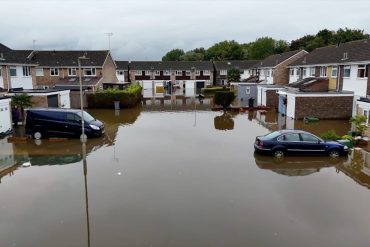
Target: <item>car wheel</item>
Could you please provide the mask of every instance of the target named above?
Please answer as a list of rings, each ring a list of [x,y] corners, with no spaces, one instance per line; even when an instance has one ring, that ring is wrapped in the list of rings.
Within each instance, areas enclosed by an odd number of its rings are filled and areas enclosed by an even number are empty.
[[[273,152],[273,156],[278,159],[280,159],[284,158],[285,154],[283,150],[279,149],[278,149]]]
[[[340,155],[338,150],[334,149],[335,150],[330,150],[328,154],[330,158],[338,158]]]
[[[35,131],[33,134],[33,138],[37,140],[40,140],[41,139],[43,135],[42,135],[41,131]]]

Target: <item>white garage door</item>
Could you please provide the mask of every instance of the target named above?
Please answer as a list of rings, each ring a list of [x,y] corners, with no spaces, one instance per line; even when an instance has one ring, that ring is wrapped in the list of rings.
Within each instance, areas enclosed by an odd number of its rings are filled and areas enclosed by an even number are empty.
[[[186,88],[195,88],[195,84],[194,81],[186,81],[186,82],[185,86],[186,84]]]
[[[143,82],[143,89],[152,89],[153,85],[153,83],[151,82]]]
[[[10,111],[11,111],[9,103],[11,101],[8,99],[3,99],[5,100],[0,100],[0,133],[6,132],[11,129],[11,122]]]

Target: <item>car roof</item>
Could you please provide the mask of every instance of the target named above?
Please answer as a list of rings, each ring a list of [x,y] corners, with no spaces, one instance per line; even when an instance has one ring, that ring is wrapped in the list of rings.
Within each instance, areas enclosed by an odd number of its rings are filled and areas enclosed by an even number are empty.
[[[39,111],[52,112],[71,112],[75,113],[80,112],[80,109],[74,109],[58,108],[30,108],[32,109],[28,109],[28,111],[36,111],[41,112]]]
[[[281,133],[281,134],[292,133],[302,133],[313,134],[306,131],[301,130],[289,129],[284,129],[282,130],[277,131]]]

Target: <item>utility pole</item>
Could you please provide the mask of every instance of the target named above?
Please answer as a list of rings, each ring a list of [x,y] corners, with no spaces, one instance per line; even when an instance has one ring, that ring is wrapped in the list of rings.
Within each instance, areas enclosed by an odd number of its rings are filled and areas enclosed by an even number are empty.
[[[108,32],[110,33],[105,33],[106,36],[107,34],[109,45],[109,51],[111,49],[110,42],[110,38],[113,34],[113,32]]]

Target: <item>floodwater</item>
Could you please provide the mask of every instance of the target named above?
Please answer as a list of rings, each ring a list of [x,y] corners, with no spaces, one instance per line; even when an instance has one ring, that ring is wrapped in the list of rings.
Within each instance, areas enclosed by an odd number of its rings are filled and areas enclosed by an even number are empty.
[[[26,143],[10,144],[0,139],[1,166],[0,185],[0,246],[197,246],[295,246],[369,246],[370,240],[370,154],[359,151],[352,153],[350,157],[334,160],[323,157],[317,158],[291,157],[279,162],[270,157],[255,155],[253,149],[254,137],[286,125],[311,130],[317,134],[334,128],[339,134],[345,134],[350,127],[347,121],[321,121],[312,125],[305,125],[300,121],[284,120],[272,111],[266,114],[254,113],[226,114],[209,110],[209,103],[206,99],[203,104],[191,102],[148,102],[140,108],[116,111],[112,110],[90,110],[92,114],[106,123],[107,134],[104,138],[88,140],[86,162],[83,161],[82,148],[78,140],[55,142],[44,140],[37,144],[32,140]]]

